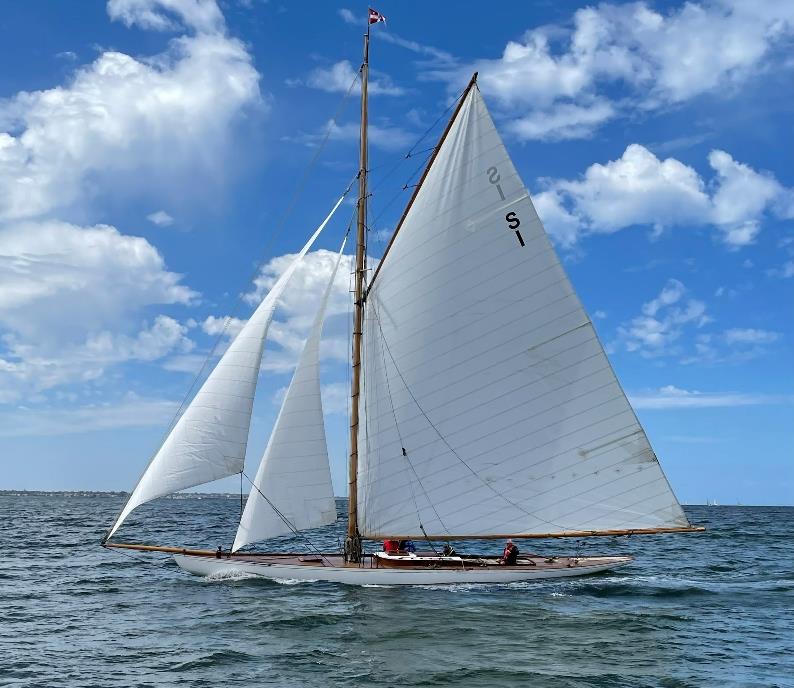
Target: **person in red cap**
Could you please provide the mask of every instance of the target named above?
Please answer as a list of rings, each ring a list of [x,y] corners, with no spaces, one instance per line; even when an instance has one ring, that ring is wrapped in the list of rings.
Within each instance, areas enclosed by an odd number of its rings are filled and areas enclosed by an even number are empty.
[[[508,539],[504,548],[502,556],[498,562],[502,565],[514,565],[516,564],[519,551],[517,547],[513,542],[512,539]]]

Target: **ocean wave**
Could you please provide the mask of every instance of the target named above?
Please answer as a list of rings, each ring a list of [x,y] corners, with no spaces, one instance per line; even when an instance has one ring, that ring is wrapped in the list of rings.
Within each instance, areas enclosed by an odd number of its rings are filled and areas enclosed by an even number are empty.
[[[236,665],[243,662],[255,659],[255,657],[246,653],[233,650],[218,650],[184,662],[179,663],[165,669],[163,671],[172,672],[182,672],[194,669],[199,669],[223,666]]]

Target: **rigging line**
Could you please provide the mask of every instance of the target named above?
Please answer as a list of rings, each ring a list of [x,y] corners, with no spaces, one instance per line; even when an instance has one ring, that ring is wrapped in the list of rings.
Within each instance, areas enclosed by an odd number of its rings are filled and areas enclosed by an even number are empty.
[[[408,152],[405,157],[410,157],[415,149],[430,133],[438,124],[457,104],[466,92],[469,89],[464,89],[458,96],[438,117],[416,142]]]
[[[553,522],[546,520],[527,510],[523,507],[509,499],[506,495],[499,491],[477,473],[455,450],[449,443],[429,417],[417,400],[407,383],[395,361],[387,342],[381,329],[381,337],[391,360],[407,391],[417,408],[434,431],[456,459],[462,463],[468,470],[474,476],[496,495],[512,506],[518,509],[528,516],[565,532],[565,527]],[[380,321],[378,317],[377,309],[373,309],[377,320],[380,328]]]
[[[401,190],[407,190],[405,189],[410,188],[408,183],[419,173],[425,168],[432,155],[433,154],[426,156],[420,164],[409,176],[406,180]],[[415,185],[409,185],[412,186],[417,186]]]
[[[416,147],[425,139],[457,104],[466,92],[465,88],[458,96],[437,118],[415,142],[405,155],[399,158],[397,161],[389,170],[371,189],[371,193],[373,193],[382,186],[386,179],[388,179],[404,161],[420,153],[434,150],[436,146],[420,151],[415,152]],[[383,167],[386,165],[379,165],[375,170]]]
[[[434,151],[437,146],[431,146],[431,147],[423,149],[415,153],[410,153],[405,156],[408,158],[413,157],[413,155],[420,155],[424,153],[428,153]]]
[[[392,396],[390,388],[390,383],[383,346],[381,348],[381,355],[383,362],[387,393],[389,399],[396,430],[399,438],[403,456],[406,460],[423,492],[428,503],[434,512],[440,524],[448,534],[452,534],[436,509],[415,468],[408,455],[402,435],[400,431]],[[412,482],[409,482],[412,496],[416,510],[420,528],[427,539],[427,535],[423,527],[421,515],[413,488]],[[381,337],[385,344],[385,341],[382,329],[380,325],[380,318],[377,312],[377,305],[373,304],[373,309],[375,313]]]
[[[193,397],[193,393],[199,383],[203,378],[209,364],[216,352],[231,323],[240,311],[242,304],[242,297],[239,297],[233,309],[231,314],[225,318],[223,326],[206,355],[199,370],[195,374],[191,383],[173,416],[163,432],[156,449],[152,453],[142,475],[148,470],[157,454],[176,425],[178,421],[187,408],[189,400]],[[102,541],[105,542],[108,538],[108,534],[124,509],[123,504],[110,527],[106,529]],[[257,266],[247,283],[253,282],[264,263],[264,258]],[[346,197],[356,180],[358,175],[354,175],[341,198]]]
[[[345,94],[341,98],[336,110],[327,127],[323,139],[305,169],[284,212],[277,223],[274,231],[262,252],[262,260],[258,261],[256,269],[246,283],[251,283],[257,276],[275,241],[282,233],[287,221],[303,191],[311,173],[325,147],[336,124],[336,121],[353,89],[358,79],[356,74]],[[242,299],[240,297],[231,315],[226,317],[221,331],[216,338],[201,367],[177,410],[163,437],[163,442],[183,411],[198,381],[203,375],[209,362],[215,354],[233,319],[239,313]],[[343,195],[347,195],[358,176],[358,172],[351,181]]]
[[[276,514],[284,523],[290,529],[293,534],[303,539],[314,552],[329,566],[335,566],[327,558],[311,541],[311,540],[295,527],[286,517],[265,495],[249,476],[243,472],[245,477],[273,510]]]
[[[166,562],[160,562],[152,560],[150,557],[139,556],[113,547],[108,547],[104,549],[108,549],[114,553],[129,557],[137,562],[144,563],[159,568],[170,568],[170,563]]]
[[[405,191],[416,186],[407,184],[417,175],[417,173],[424,169],[432,154],[426,157],[418,168],[415,169],[408,177],[404,183],[380,211],[370,223],[374,226],[397,199],[402,197]]]

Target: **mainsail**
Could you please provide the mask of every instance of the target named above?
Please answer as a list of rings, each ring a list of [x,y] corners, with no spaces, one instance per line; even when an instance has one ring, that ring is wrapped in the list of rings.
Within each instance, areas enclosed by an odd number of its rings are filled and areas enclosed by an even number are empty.
[[[412,536],[474,537],[689,526],[686,518],[613,371],[591,323],[565,273],[477,89],[471,87],[371,284],[366,301],[358,475],[358,523],[362,537]]]
[[[228,348],[154,456],[106,538],[110,538],[135,508],[156,498],[231,475],[243,471],[254,397],[266,336],[279,298],[295,270],[344,199],[343,195],[275,284]]]
[[[321,335],[327,306],[345,246],[343,242],[315,319],[294,373],[253,483],[235,539],[232,552],[248,544],[295,531],[329,524],[336,521],[336,510],[329,463],[321,398],[319,351]]]

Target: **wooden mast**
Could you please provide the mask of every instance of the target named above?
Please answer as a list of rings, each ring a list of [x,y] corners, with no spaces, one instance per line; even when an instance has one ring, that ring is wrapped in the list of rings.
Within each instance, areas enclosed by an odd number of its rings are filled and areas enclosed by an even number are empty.
[[[367,138],[368,116],[368,59],[370,31],[369,24],[364,39],[364,53],[361,71],[361,113],[359,186],[355,280],[354,321],[352,336],[352,359],[350,445],[348,493],[349,500],[348,511],[348,528],[345,549],[346,558],[354,562],[361,561],[361,541],[358,528],[357,517],[358,432],[361,365],[361,342],[363,326],[364,302],[364,283],[366,271],[366,226],[368,147]]]

